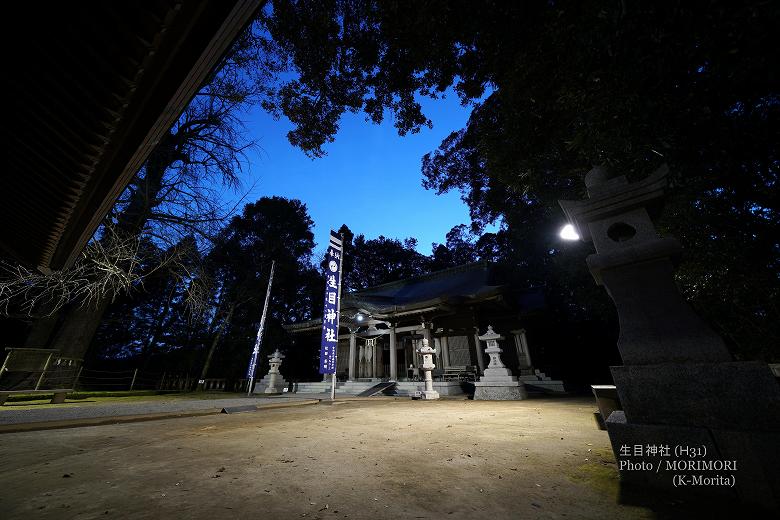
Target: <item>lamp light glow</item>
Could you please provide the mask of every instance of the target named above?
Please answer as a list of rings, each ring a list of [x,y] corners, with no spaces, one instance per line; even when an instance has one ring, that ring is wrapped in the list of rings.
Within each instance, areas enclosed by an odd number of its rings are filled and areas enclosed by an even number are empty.
[[[567,224],[560,230],[559,235],[561,239],[572,241],[581,239],[572,224]]]

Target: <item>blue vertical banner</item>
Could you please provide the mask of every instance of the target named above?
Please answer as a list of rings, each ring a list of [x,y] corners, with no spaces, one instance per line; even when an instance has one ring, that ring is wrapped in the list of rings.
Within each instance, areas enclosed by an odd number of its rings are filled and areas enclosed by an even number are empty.
[[[326,256],[325,278],[326,282],[324,308],[322,322],[322,333],[319,368],[319,374],[334,374],[336,370],[339,325],[340,303],[341,267],[343,252],[343,245],[340,236],[331,230],[328,250]]]

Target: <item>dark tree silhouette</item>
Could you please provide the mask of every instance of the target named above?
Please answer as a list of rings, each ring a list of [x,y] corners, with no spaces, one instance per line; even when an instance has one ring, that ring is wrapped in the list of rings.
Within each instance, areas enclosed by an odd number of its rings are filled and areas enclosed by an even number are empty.
[[[526,243],[557,256],[570,251],[541,234],[551,233],[562,218],[555,200],[582,197],[582,177],[593,165],[606,164],[618,173],[641,178],[665,161],[675,177],[661,226],[679,237],[687,248],[677,278],[693,305],[728,339],[736,356],[778,358],[780,341],[778,212],[780,153],[780,47],[774,43],[780,24],[780,4],[762,1],[681,3],[577,1],[487,2],[432,0],[417,1],[412,10],[403,3],[275,0],[266,22],[276,43],[295,66],[299,75],[279,88],[267,107],[287,116],[295,125],[288,138],[313,156],[322,155],[338,129],[340,115],[361,110],[375,123],[390,114],[401,135],[430,124],[416,97],[445,95],[451,87],[473,111],[466,128],[448,135],[439,148],[423,158],[424,186],[437,191],[461,190],[477,229],[501,217],[512,262],[533,265]],[[523,226],[530,222],[537,236],[531,241]]]
[[[430,259],[416,250],[417,242],[413,237],[402,240],[388,238],[381,235],[373,239],[368,239],[362,234],[355,236],[345,224],[338,231],[344,238],[343,291],[350,292],[385,283],[412,277],[430,272],[431,268]],[[325,260],[320,263],[320,270],[324,270]]]
[[[84,357],[104,314],[118,293],[140,287],[144,278],[161,266],[148,263],[149,258],[158,258],[155,247],[174,248],[178,262],[167,262],[166,269],[190,302],[201,307],[204,302],[197,297],[205,291],[195,282],[204,279],[196,274],[200,249],[215,235],[233,209],[220,204],[219,187],[237,188],[243,167],[244,151],[255,144],[244,134],[240,115],[263,96],[269,82],[278,69],[261,32],[254,26],[242,34],[175,124],[161,139],[106,219],[93,241],[109,252],[101,259],[100,269],[84,269],[95,264],[95,259],[90,255],[95,247],[87,248],[84,257],[73,270],[79,283],[74,291],[64,285],[52,287],[52,278],[37,277],[34,282],[60,298],[45,297],[32,311],[44,316],[33,324],[28,345],[53,347],[72,357]],[[128,248],[125,244],[145,246],[132,248],[131,254],[123,254]],[[16,283],[26,284],[30,280],[16,277]],[[75,277],[66,273],[61,276],[68,280]]]
[[[276,262],[275,272],[264,339],[263,354],[269,354],[275,348],[288,349],[288,339],[280,324],[311,318],[319,302],[324,281],[312,265],[313,235],[311,230],[313,223],[303,202],[277,197],[267,197],[245,206],[241,215],[233,218],[221,232],[206,260],[210,274],[214,281],[215,318],[211,326],[211,339],[202,371],[204,378],[212,361],[217,360],[221,371],[234,376],[245,369],[259,324],[272,261]],[[261,357],[261,370],[266,357]]]

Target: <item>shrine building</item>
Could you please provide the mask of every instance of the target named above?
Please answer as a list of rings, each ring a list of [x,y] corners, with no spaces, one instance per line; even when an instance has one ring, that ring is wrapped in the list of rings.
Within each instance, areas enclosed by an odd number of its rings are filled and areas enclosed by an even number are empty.
[[[399,394],[413,393],[419,385],[421,378],[419,349],[425,340],[434,350],[434,386],[441,395],[459,395],[473,391],[473,382],[483,374],[488,362],[483,343],[477,338],[491,325],[502,337],[501,343],[503,363],[532,391],[560,393],[564,391],[562,381],[553,381],[533,366],[533,348],[529,347],[525,326],[544,309],[544,299],[540,289],[517,289],[501,283],[491,263],[479,262],[459,266],[411,278],[383,284],[342,295],[336,375],[338,393],[357,394],[382,381],[397,381],[396,390]],[[294,337],[295,348],[319,349],[322,325],[322,318],[285,325],[285,330]],[[296,383],[293,390],[300,393],[329,391],[330,375],[321,381]]]

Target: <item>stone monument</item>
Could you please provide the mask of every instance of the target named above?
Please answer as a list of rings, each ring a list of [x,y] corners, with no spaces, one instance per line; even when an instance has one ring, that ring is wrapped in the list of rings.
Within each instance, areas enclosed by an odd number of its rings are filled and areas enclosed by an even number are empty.
[[[580,201],[559,201],[567,218],[583,240],[594,242],[596,253],[587,257],[587,264],[597,284],[604,286],[617,308],[620,330],[618,345],[624,366],[610,367],[623,410],[613,412],[605,421],[623,481],[663,488],[679,487],[679,478],[707,477],[728,485],[698,486],[720,495],[771,508],[780,505],[780,388],[765,363],[750,361],[734,362],[722,339],[694,312],[677,290],[673,277],[673,259],[681,254],[681,245],[673,238],[659,236],[650,217],[659,211],[669,169],[664,166],[643,180],[630,184],[624,175],[610,178],[604,168],[593,168],[584,179],[590,198]],[[674,471],[678,466],[661,462],[684,462],[701,461],[704,471]],[[661,464],[659,472],[637,470],[637,464]],[[664,460],[649,446],[666,447],[672,453]],[[733,462],[734,471],[723,470],[725,462]]]
[[[487,346],[485,352],[489,355],[490,359],[488,366],[479,380],[475,382],[475,389],[474,400],[521,400],[528,397],[523,382],[519,381],[501,361],[500,355],[502,351],[497,341],[504,338],[495,332],[490,324],[485,334],[477,337],[480,341],[485,341]]]
[[[283,389],[287,387],[287,383],[280,372],[279,368],[285,356],[277,349],[272,355],[268,356],[270,367],[268,374],[255,385],[254,394],[262,393],[263,394],[279,394],[283,393]]]
[[[428,339],[425,337],[422,341],[423,346],[418,351],[422,356],[422,363],[421,368],[424,372],[424,389],[421,393],[421,398],[425,400],[432,400],[439,399],[440,397],[439,393],[433,389],[432,371],[435,367],[432,357],[435,351],[429,344]]]

